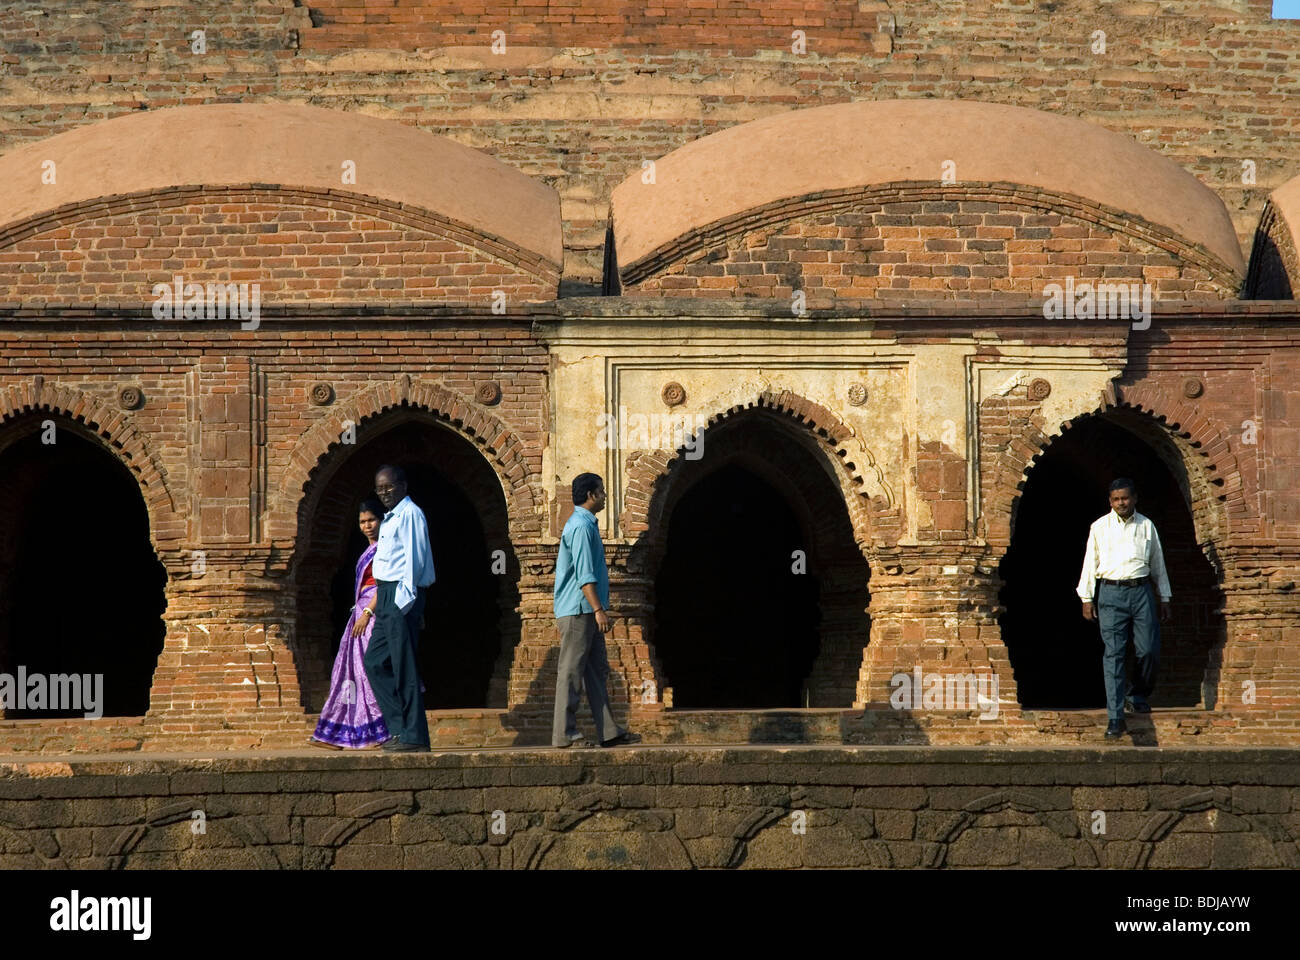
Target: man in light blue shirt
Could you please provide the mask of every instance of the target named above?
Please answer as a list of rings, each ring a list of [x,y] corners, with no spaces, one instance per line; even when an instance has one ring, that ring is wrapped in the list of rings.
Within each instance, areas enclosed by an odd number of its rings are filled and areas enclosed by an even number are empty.
[[[557,559],[554,595],[554,611],[561,640],[553,724],[553,745],[562,749],[584,740],[576,725],[576,711],[585,687],[601,747],[640,741],[640,736],[618,728],[611,712],[606,685],[609,669],[604,635],[612,628],[609,618],[609,583],[604,551],[595,514],[604,508],[607,497],[600,476],[583,472],[572,483],[574,510],[563,530]]]
[[[383,518],[372,570],[377,584],[377,602],[374,628],[362,662],[391,737],[382,748],[393,752],[428,751],[430,742],[418,664],[418,639],[428,586],[435,581],[426,517],[408,497],[406,475],[402,468],[385,465],[376,473],[375,490],[387,511]]]

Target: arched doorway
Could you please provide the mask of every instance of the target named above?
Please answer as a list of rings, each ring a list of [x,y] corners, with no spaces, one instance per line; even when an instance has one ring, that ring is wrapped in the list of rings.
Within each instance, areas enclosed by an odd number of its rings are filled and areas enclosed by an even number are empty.
[[[358,503],[373,494],[374,472],[380,464],[391,463],[407,470],[410,497],[424,511],[428,524],[437,579],[428,594],[420,643],[420,655],[427,710],[504,706],[504,683],[510,652],[518,638],[518,565],[510,542],[506,505],[501,483],[494,470],[469,441],[425,415],[403,411],[386,414],[377,423],[364,425],[364,439],[327,477],[311,516],[306,549],[298,565],[299,611],[305,666],[304,695],[308,709],[318,711],[328,690],[329,674],[351,606],[355,563],[367,544],[356,525]]]
[[[1050,445],[1031,470],[1015,512],[1011,544],[999,570],[1005,583],[1000,599],[1006,610],[999,620],[1016,679],[1021,705],[1026,708],[1105,708],[1105,696],[1101,665],[1102,643],[1097,623],[1083,620],[1076,591],[1090,524],[1109,510],[1108,486],[1116,476],[1130,476],[1138,486],[1138,511],[1152,519],[1161,539],[1173,595],[1173,622],[1161,625],[1161,661],[1152,706],[1195,707],[1200,704],[1210,649],[1223,630],[1216,573],[1197,544],[1191,513],[1177,474],[1183,470],[1176,449],[1149,418],[1132,410],[1119,410],[1080,419]]]
[[[845,503],[831,472],[787,423],[781,414],[757,409],[740,412],[705,432],[702,459],[680,462],[670,477],[658,530],[650,532],[659,549],[651,637],[676,708],[766,708],[850,705],[869,626],[867,613],[869,568],[855,542]]]
[[[166,573],[152,546],[148,512],[137,480],[114,454],[70,421],[38,414],[7,428],[6,437],[15,438],[0,453],[0,614],[0,671],[14,676],[20,666],[29,675],[102,675],[102,716],[142,717],[148,710],[153,673],[163,648]],[[42,719],[85,716],[87,709],[8,709],[7,719]]]

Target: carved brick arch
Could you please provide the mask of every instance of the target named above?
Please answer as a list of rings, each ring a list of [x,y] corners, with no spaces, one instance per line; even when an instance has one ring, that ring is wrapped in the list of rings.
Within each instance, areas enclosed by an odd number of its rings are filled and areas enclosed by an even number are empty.
[[[1300,242],[1297,227],[1300,223],[1300,175],[1289,180],[1271,194],[1260,217],[1256,230],[1243,297],[1250,299],[1295,299],[1296,292],[1300,287]]]
[[[421,410],[462,436],[482,452],[501,482],[510,529],[514,538],[540,536],[543,520],[537,506],[543,501],[531,478],[522,442],[503,422],[447,388],[431,382],[413,381],[406,374],[389,383],[375,384],[338,407],[303,434],[290,458],[271,513],[272,540],[286,543],[298,539],[299,519],[312,516],[316,499],[327,484],[321,482],[340,448],[347,422],[356,426],[358,441],[363,441],[365,426],[388,411],[401,408]],[[295,543],[295,552],[301,552],[302,541]],[[313,490],[303,495],[310,481]]]
[[[804,283],[821,296],[838,296],[842,290],[874,291],[870,272],[832,274],[843,283],[811,282],[827,273],[806,273],[788,251],[816,252],[822,264],[828,252],[849,253],[840,262],[866,267],[888,238],[878,231],[896,216],[938,216],[1035,211],[1076,219],[1134,254],[1130,267],[1174,266],[1200,297],[1233,298],[1247,270],[1231,219],[1220,197],[1176,163],[1124,135],[1079,119],[1033,109],[968,100],[908,99],[859,101],[793,110],[750,121],[692,141],[656,160],[652,188],[634,171],[612,193],[606,288],[612,292],[771,296],[773,276]],[[1165,293],[1184,298],[1186,288],[1172,285]],[[1065,256],[1056,266],[1074,264],[1065,245]],[[818,246],[801,247],[806,238],[817,238]],[[787,150],[792,141],[807,149]],[[961,274],[921,274],[947,278]]]
[[[1136,834],[1137,843],[1129,845],[1124,861],[1115,865],[1127,870],[1150,869],[1150,862],[1160,843],[1171,836],[1182,821],[1202,813],[1221,813],[1226,823],[1215,823],[1218,832],[1244,834],[1250,839],[1256,839],[1255,849],[1261,853],[1270,849],[1277,858],[1279,866],[1294,869],[1300,865],[1300,842],[1287,827],[1284,817],[1277,814],[1250,812],[1234,801],[1229,788],[1220,786],[1208,789],[1191,789],[1184,797],[1172,800],[1170,809],[1151,814]]]
[[[185,520],[176,511],[175,497],[169,485],[165,469],[128,413],[111,407],[100,399],[78,389],[47,383],[39,376],[31,381],[0,391],[0,429],[20,418],[46,413],[71,421],[99,442],[129,470],[139,484],[149,517],[151,535],[155,543],[182,538],[185,533]],[[8,445],[8,438],[0,438],[0,449]]]
[[[1096,851],[1080,833],[1075,812],[1045,808],[1034,795],[1014,790],[999,790],[968,803],[937,828],[933,841],[925,843],[921,866],[928,868],[946,868],[948,854],[963,834],[972,828],[979,829],[986,826],[986,818],[1010,812],[1034,820],[1034,825],[1055,836],[1058,856],[1070,856],[1074,863],[1061,865],[1077,867],[1098,867],[1099,863]]]
[[[1147,222],[1130,213],[1085,196],[1011,182],[926,183],[902,180],[837,190],[813,190],[796,197],[785,198],[696,227],[682,237],[674,238],[622,271],[617,282],[631,290],[667,275],[677,276],[688,265],[715,264],[738,254],[755,246],[765,246],[772,234],[810,217],[823,226],[837,216],[878,209],[888,216],[892,204],[958,204],[968,201],[980,204],[1001,203],[1005,213],[1020,210],[1035,214],[1059,214],[1166,253],[1177,262],[1204,276],[1216,294],[1225,298],[1237,296],[1243,277],[1221,258],[1163,225]]]
[[[0,818],[0,869],[10,870],[21,869],[69,869],[69,865],[60,854],[60,845],[50,828],[31,828],[26,824]]]
[[[1116,387],[1116,397],[1105,397],[1103,409],[1129,409],[1144,415],[1143,421],[1170,441],[1181,457],[1182,471],[1175,471],[1174,476],[1187,484],[1184,493],[1191,511],[1198,542],[1202,545],[1225,542],[1232,538],[1236,525],[1249,516],[1239,464],[1226,435],[1217,423],[1203,415],[1192,400],[1174,396],[1151,383],[1132,387]],[[1153,445],[1159,455],[1160,445]],[[1218,567],[1216,557],[1210,559]]]
[[[733,404],[707,418],[705,431],[729,421],[741,413],[755,409],[768,411],[788,421],[792,438],[813,441],[807,447],[822,454],[817,458],[829,471],[843,494],[856,541],[865,550],[881,526],[898,524],[899,505],[879,463],[850,426],[825,407],[788,390],[764,390],[752,401]],[[662,528],[674,478],[685,461],[686,446],[674,451],[658,451],[629,458],[628,481],[619,528],[629,535],[639,535],[639,541],[653,539]]]
[[[245,279],[244,261],[262,258],[256,281],[263,300],[409,298],[413,289],[425,297],[467,302],[501,289],[514,301],[549,300],[556,295],[563,257],[559,196],[553,189],[484,153],[408,125],[359,113],[294,104],[229,103],[137,111],[21,145],[0,155],[0,274],[19,297],[25,290],[69,302],[152,301],[154,283],[182,274],[186,283],[227,283]],[[37,192],[26,188],[24,173],[50,163],[58,175]],[[140,246],[106,242],[124,230],[145,239]],[[339,246],[362,261],[346,270],[338,260]],[[201,258],[192,251],[196,236],[204,241]]]
[[[1239,466],[1223,432],[1190,401],[1171,397],[1168,392],[1151,383],[1127,388],[1112,385],[1097,408],[1062,422],[1053,434],[1046,433],[1038,416],[1018,425],[1018,438],[1001,453],[991,494],[986,503],[987,540],[1004,554],[1010,544],[1016,508],[1033,466],[1046,453],[1050,445],[1080,420],[1113,412],[1128,412],[1133,415],[1122,425],[1136,431],[1170,469],[1182,489],[1193,520],[1197,540],[1217,571],[1220,565],[1213,545],[1225,543],[1232,535],[1234,519],[1237,524],[1248,515]]]

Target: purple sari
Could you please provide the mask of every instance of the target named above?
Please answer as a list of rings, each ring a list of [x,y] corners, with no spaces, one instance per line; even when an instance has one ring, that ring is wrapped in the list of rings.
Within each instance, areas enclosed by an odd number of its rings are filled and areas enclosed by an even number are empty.
[[[344,631],[333,667],[329,694],[322,710],[314,735],[314,739],[345,748],[362,748],[386,741],[390,735],[368,680],[363,663],[363,656],[369,644],[375,617],[369,617],[361,634],[353,639],[351,635],[352,627],[361,610],[369,604],[377,592],[377,586],[371,585],[362,590],[362,582],[377,550],[377,543],[369,546],[362,554],[356,565],[354,589],[355,604]]]

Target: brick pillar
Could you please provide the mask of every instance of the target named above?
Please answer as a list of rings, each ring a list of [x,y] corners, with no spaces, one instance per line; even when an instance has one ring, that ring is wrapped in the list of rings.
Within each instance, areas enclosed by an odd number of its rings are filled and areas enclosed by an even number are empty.
[[[211,744],[223,747],[300,745],[308,731],[295,659],[295,598],[283,568],[284,560],[261,541],[266,482],[265,425],[266,403],[264,375],[247,359],[205,353],[187,384],[188,445],[194,482],[190,492],[189,528],[185,541],[162,558],[168,570],[166,637],[154,676],[146,722],[158,736],[146,739],[146,746],[161,749]]]
[[[997,595],[1002,585],[995,566],[983,560],[985,549],[937,544],[883,548],[873,560],[870,587],[871,638],[864,653],[854,708],[887,706],[892,692],[891,677],[920,667],[924,673],[995,673],[1002,711],[1018,711],[1015,682],[996,618],[998,614]]]
[[[512,548],[517,569],[510,570],[509,575],[516,578],[509,586],[498,589],[498,627],[500,647],[489,683],[487,695],[487,706],[496,709],[505,709],[515,702],[511,696],[511,680],[515,659],[527,634],[530,620],[536,619],[540,612],[539,577],[544,579],[547,568],[553,569],[553,559],[548,562],[545,548],[532,543],[515,543]],[[528,616],[523,613],[526,604],[530,612]],[[526,597],[524,580],[528,580]]]
[[[869,605],[868,584],[864,582],[864,565],[856,562],[843,561],[822,564],[820,608],[823,616],[820,626],[820,649],[806,683],[809,707],[847,707],[857,699],[856,682],[870,637],[867,619],[864,614]]]
[[[553,702],[555,678],[555,658],[558,654],[558,640],[553,613],[553,588],[554,568],[558,544],[541,544],[515,547],[520,566],[519,595],[520,636],[510,662],[507,686],[507,706],[513,710]]]
[[[1279,728],[1300,729],[1300,609],[1300,563],[1263,556],[1245,556],[1229,547],[1221,550],[1219,557],[1224,569],[1223,586],[1225,629],[1223,638],[1211,649],[1203,689],[1206,707],[1222,717],[1222,726],[1257,727],[1276,738]]]
[[[283,582],[253,575],[252,571],[266,564],[246,555],[204,551],[200,567],[193,552],[164,558],[169,574],[164,647],[154,674],[146,725],[158,735],[146,741],[146,748],[165,749],[212,744],[223,747],[298,745],[308,732],[293,654],[295,613],[292,595]]]
[[[649,641],[651,630],[653,579],[641,571],[630,544],[615,544],[610,549],[611,605],[615,614],[613,629],[606,639],[611,668],[610,693],[621,723],[623,715],[617,708],[626,704],[638,712],[656,712],[661,709],[664,697],[662,674]]]
[[[10,582],[14,567],[12,552],[7,550],[0,555],[0,587],[6,587],[0,590],[0,623],[6,623],[11,615],[13,601],[11,592],[7,587]],[[0,648],[0,668],[8,668],[8,651]],[[4,719],[6,715],[4,707],[0,704],[0,719]]]
[[[518,548],[522,572],[520,587],[521,636],[511,664],[508,689],[508,705],[515,713],[534,715],[549,728],[554,703],[559,639],[553,611],[554,570],[558,544]],[[612,709],[620,723],[624,722],[632,705],[640,712],[657,711],[662,698],[660,674],[644,635],[650,608],[647,599],[651,585],[648,579],[628,572],[627,563],[630,547],[619,544],[605,544],[610,576],[611,607],[614,613],[612,632],[605,637],[610,669],[608,687]],[[586,716],[584,704],[579,719]]]

